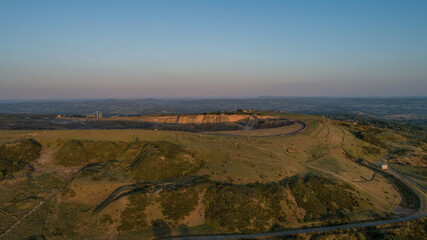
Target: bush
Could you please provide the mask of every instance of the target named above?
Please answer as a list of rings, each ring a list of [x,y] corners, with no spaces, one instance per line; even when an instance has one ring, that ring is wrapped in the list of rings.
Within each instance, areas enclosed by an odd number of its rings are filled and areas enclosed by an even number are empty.
[[[341,219],[355,208],[359,207],[361,199],[356,198],[351,192],[352,188],[345,183],[333,181],[330,179],[310,174],[304,177],[298,176],[294,177],[289,183],[290,190],[294,196],[299,207],[301,207],[306,210],[305,220],[323,220]]]
[[[41,144],[35,140],[31,139],[27,139],[11,143],[4,143],[0,145],[0,179],[9,176],[15,172],[24,169],[27,164],[35,160],[40,157],[40,152],[42,148]]]
[[[320,221],[330,223],[348,222],[350,220],[348,216],[355,210],[369,205],[363,200],[354,195],[353,190],[350,186],[342,182],[311,174],[304,176],[297,176],[275,183],[239,185],[225,184],[211,186],[206,192],[205,197],[206,212],[205,217],[213,224],[224,228],[231,232],[252,232],[267,231],[273,229],[279,229],[291,221],[295,221],[295,216],[286,215],[290,208],[295,214],[296,208],[302,208],[301,216],[307,221]],[[292,195],[287,195],[288,191]]]
[[[207,202],[205,217],[215,224],[225,228],[230,231],[248,232],[265,231],[269,230],[273,224],[284,219],[279,217],[284,216],[280,203],[284,196],[283,194],[284,188],[279,184],[254,184],[241,186],[235,185],[222,185],[210,188],[206,193],[205,201]]]
[[[387,145],[381,140],[376,137],[373,132],[369,131],[360,131],[360,130],[355,133],[355,135],[356,137],[362,140],[372,144],[378,147],[383,148],[387,148]]]
[[[128,231],[142,229],[147,228],[148,224],[146,220],[146,214],[144,213],[145,209],[151,201],[149,197],[144,194],[138,193],[134,193],[129,198],[129,202],[125,210],[121,214],[121,224],[117,228],[118,231]]]
[[[189,215],[191,211],[195,209],[198,203],[199,195],[195,187],[191,187],[187,188],[183,188],[169,191],[162,192],[161,198],[160,200],[162,209],[162,213],[169,219],[176,221],[184,218],[184,217]]]
[[[371,154],[377,154],[377,155],[381,153],[381,149],[377,148],[379,147],[371,146],[363,146],[363,149],[366,153]]]

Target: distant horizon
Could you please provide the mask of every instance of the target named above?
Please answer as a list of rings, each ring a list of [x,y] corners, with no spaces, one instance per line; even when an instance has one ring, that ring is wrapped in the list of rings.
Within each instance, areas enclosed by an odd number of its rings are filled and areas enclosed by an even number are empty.
[[[216,100],[214,99],[223,100],[234,99],[238,100],[251,99],[260,99],[283,98],[315,98],[348,99],[396,99],[400,98],[404,99],[423,98],[427,98],[427,95],[421,96],[422,95],[418,96],[248,96],[238,97],[226,96],[222,96],[214,97],[216,96],[204,97],[152,97],[128,98],[66,98],[34,99],[0,99],[0,103],[5,103],[9,102],[13,103],[22,102],[50,102],[61,101],[65,102],[82,101],[95,101],[116,100],[120,101],[121,100],[175,100]]]

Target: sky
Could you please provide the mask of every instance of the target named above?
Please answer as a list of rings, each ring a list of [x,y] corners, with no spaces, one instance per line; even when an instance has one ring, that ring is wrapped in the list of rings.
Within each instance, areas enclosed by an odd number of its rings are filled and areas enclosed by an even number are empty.
[[[427,96],[427,1],[362,0],[358,1],[302,0],[289,1],[283,0],[171,0],[133,1],[63,0],[0,0],[0,99],[131,98],[295,96],[371,97],[376,96]]]

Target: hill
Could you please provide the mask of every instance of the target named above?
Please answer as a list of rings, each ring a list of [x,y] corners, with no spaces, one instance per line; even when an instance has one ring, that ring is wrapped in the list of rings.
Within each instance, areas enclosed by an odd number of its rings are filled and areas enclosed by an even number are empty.
[[[0,131],[0,138],[3,142],[1,161],[5,162],[6,156],[21,161],[24,167],[9,172],[0,183],[2,194],[0,198],[0,230],[6,230],[19,218],[38,206],[27,218],[5,235],[6,239],[28,239],[36,236],[51,239],[147,239],[170,236],[228,233],[250,233],[355,222],[410,215],[421,205],[413,190],[405,188],[398,179],[379,171],[377,167],[379,160],[400,166],[405,170],[396,169],[421,184],[425,183],[425,175],[415,173],[406,168],[415,167],[425,168],[425,143],[416,143],[394,131],[357,125],[316,116],[293,114],[282,114],[261,119],[286,119],[294,124],[274,128],[218,132],[203,132],[136,130],[40,130]],[[22,143],[21,149],[33,149],[28,156],[22,157],[11,147]],[[241,121],[231,118],[220,121]],[[397,152],[398,148],[411,149]],[[178,120],[186,124],[191,120]],[[421,158],[415,161],[415,153]]]

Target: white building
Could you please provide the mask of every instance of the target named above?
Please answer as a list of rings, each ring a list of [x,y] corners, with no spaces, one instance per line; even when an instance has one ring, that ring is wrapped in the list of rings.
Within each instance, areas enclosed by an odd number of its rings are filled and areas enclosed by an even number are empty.
[[[379,165],[380,169],[386,170],[387,168],[388,170],[388,164],[384,163],[380,163]]]

